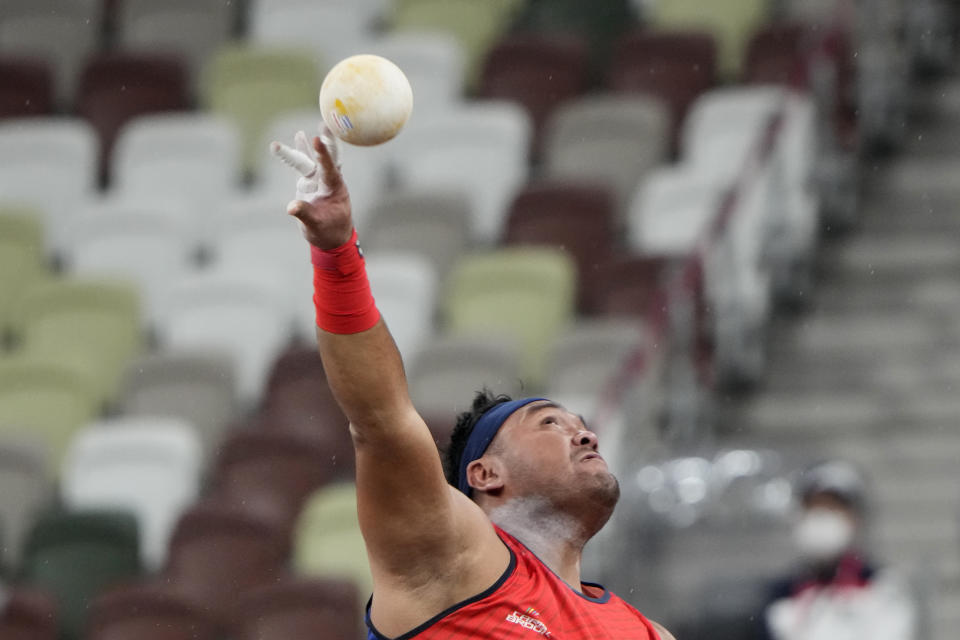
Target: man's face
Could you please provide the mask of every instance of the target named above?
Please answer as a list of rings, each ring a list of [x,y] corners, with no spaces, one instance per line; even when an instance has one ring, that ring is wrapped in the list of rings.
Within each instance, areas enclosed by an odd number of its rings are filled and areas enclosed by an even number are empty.
[[[619,496],[619,484],[598,452],[597,436],[587,428],[581,417],[550,401],[537,401],[523,407],[510,416],[501,428],[488,452],[498,457],[504,466],[504,491],[513,496],[536,496],[546,498],[565,511],[575,512],[585,508],[590,510],[601,507],[612,512]]]

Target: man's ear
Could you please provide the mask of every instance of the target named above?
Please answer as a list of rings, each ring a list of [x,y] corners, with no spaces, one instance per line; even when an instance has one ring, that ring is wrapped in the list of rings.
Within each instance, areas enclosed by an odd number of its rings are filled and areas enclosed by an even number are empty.
[[[485,455],[469,464],[467,468],[467,480],[469,485],[474,489],[478,491],[491,492],[501,489],[504,485],[504,475],[501,461],[494,457]]]

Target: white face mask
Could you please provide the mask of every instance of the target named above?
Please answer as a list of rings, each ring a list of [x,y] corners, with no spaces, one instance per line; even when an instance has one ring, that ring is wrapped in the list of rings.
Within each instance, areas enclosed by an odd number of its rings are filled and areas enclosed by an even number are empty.
[[[794,528],[793,536],[795,544],[803,557],[809,560],[818,561],[826,561],[835,559],[850,547],[854,537],[854,528],[850,519],[832,509],[818,508],[813,508],[804,513]]]

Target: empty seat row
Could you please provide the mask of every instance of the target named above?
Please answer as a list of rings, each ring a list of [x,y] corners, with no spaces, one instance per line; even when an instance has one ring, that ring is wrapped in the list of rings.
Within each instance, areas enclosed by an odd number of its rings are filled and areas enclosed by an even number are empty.
[[[0,627],[24,626],[22,638],[38,626],[46,630],[55,622],[60,639],[113,638],[138,630],[152,637],[216,637],[226,632],[239,633],[241,637],[273,637],[283,626],[271,609],[282,608],[290,615],[298,611],[308,619],[287,628],[301,633],[326,617],[325,631],[337,638],[355,638],[361,620],[359,608],[360,594],[369,591],[369,573],[354,510],[343,509],[347,499],[355,503],[355,491],[350,486],[325,488],[313,496],[304,517],[293,558],[310,558],[306,565],[312,576],[302,578],[288,572],[285,565],[291,554],[289,540],[278,530],[259,519],[216,503],[198,504],[180,516],[170,539],[170,552],[160,574],[146,575],[140,565],[137,520],[123,510],[48,511],[35,522],[28,537],[19,576],[32,590],[15,589],[9,606],[0,611]],[[44,621],[30,614],[40,611],[52,618]],[[159,623],[166,634],[154,636],[159,630],[149,627]]]

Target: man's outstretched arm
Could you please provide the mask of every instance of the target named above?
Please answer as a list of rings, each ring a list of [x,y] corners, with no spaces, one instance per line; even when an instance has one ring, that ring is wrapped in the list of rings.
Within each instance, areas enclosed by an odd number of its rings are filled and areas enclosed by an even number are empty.
[[[349,199],[345,185],[329,149],[316,137],[312,146],[319,159],[322,173],[321,193],[311,196],[303,178],[298,186],[298,199],[290,204],[287,211],[303,223],[304,233],[313,248],[318,319],[317,342],[331,388],[349,421],[357,458],[358,509],[377,595],[375,608],[388,609],[393,595],[413,594],[411,600],[427,610],[473,595],[494,582],[510,560],[479,507],[446,483],[437,449],[430,432],[410,401],[401,358],[385,323],[361,289],[367,284],[360,251],[355,245]],[[411,609],[411,602],[398,602],[396,609],[408,612],[412,621],[423,614]],[[442,594],[439,600],[454,599],[445,603],[432,603],[431,592]]]

